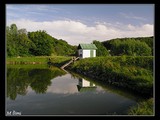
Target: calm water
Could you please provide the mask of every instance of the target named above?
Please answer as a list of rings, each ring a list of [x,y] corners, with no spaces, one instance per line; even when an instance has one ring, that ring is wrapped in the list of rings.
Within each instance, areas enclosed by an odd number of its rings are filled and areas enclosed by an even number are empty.
[[[136,100],[137,98],[133,96],[131,97],[121,94],[105,87],[100,86],[100,85],[88,80],[81,77],[77,77],[74,75],[65,72],[55,67],[51,68],[44,68],[38,67],[40,68],[26,67],[7,67],[7,85],[6,90],[7,88],[6,99],[6,115],[115,115],[113,114],[120,115],[126,115],[129,108],[137,103]]]

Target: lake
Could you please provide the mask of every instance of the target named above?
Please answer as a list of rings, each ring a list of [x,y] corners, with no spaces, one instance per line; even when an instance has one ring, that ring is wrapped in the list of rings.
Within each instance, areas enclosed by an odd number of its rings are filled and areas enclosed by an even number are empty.
[[[136,105],[138,100],[141,98],[131,95],[127,93],[118,91],[120,90],[111,89],[110,87],[99,84],[93,80],[87,79],[78,75],[66,72],[56,67],[45,67],[30,65],[7,65],[6,84],[6,116],[21,115],[27,116],[42,115],[49,115],[53,116],[60,115],[90,115],[127,115],[127,110],[132,106]]]

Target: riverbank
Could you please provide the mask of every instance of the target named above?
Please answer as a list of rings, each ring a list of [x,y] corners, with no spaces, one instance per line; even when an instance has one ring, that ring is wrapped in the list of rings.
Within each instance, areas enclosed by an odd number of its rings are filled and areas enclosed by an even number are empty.
[[[153,98],[151,98],[147,100],[142,102],[137,103],[137,105],[136,106],[132,106],[128,111],[128,114],[131,115],[153,115],[153,105],[154,101]]]
[[[137,101],[137,104],[133,106],[130,106],[130,107],[127,112],[129,116],[130,115],[152,115],[150,116],[154,115],[154,99],[153,97],[149,98],[145,98],[142,96],[138,94],[136,94],[124,88],[120,88],[112,85],[110,85],[102,81],[99,81],[91,79],[83,75],[75,73],[71,71],[68,71],[74,76],[72,77],[78,76],[89,80],[93,82],[93,83],[102,87],[105,89],[107,85],[107,91],[110,91],[119,95],[125,96],[126,97],[130,99],[135,99],[133,100]]]
[[[111,86],[110,85],[117,87],[117,91],[120,88],[124,88],[128,91],[132,91],[136,94],[141,94],[143,98],[143,96],[147,97],[146,101],[140,103],[133,107],[129,110],[129,114],[136,115],[153,115],[153,80],[154,80],[153,75],[153,56],[140,57],[126,56],[107,56],[109,57],[104,57],[88,58],[77,61],[73,64],[65,68],[67,69],[74,72],[90,78],[105,85]],[[38,56],[36,57],[25,57],[11,58],[7,58],[6,64],[7,63],[8,64],[12,63],[20,66],[23,65],[28,64],[32,65],[33,61],[38,63],[37,65],[48,65],[60,67],[71,59],[71,57],[57,56]],[[151,98],[152,100],[148,100]]]
[[[29,65],[27,64],[48,64],[56,66],[58,66],[62,65],[71,59],[71,57],[65,56],[34,56],[30,57],[10,57],[6,58],[6,64],[18,64],[20,65],[25,64]]]
[[[80,60],[69,66],[68,69],[75,72],[104,83],[110,85],[114,86],[118,88],[123,88],[136,94],[138,94],[147,99],[139,103],[135,106],[133,106],[128,110],[128,114],[131,115],[153,115],[153,102],[154,104],[153,97],[153,79],[154,81],[153,74],[153,60],[153,56],[141,56],[136,57],[132,56],[114,56],[110,57],[104,57],[88,58]]]
[[[149,96],[153,96],[153,56],[138,57],[128,56],[111,56],[113,57],[107,56],[109,57],[99,57],[82,59],[70,65],[67,69],[94,79],[108,83],[119,87],[123,87],[138,93]],[[49,64],[48,65],[60,67],[66,63],[71,60],[71,57],[65,56],[36,56],[32,57],[17,57],[7,58],[6,64],[11,64]]]
[[[152,97],[153,95],[153,57],[151,56],[147,57],[143,57],[123,56],[115,56],[113,57],[99,57],[82,59],[69,66],[68,69],[75,72],[97,80],[102,81],[115,86],[120,87],[127,88],[127,89],[135,92],[136,93],[141,94],[145,96]]]

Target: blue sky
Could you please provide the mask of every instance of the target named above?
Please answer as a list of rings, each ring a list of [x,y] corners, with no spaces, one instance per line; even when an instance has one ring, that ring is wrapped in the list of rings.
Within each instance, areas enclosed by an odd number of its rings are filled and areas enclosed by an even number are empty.
[[[14,23],[17,25],[18,29],[24,28],[28,31],[46,30],[47,33],[58,39],[66,40],[69,44],[76,45],[80,43],[90,43],[94,40],[104,41],[115,38],[130,37],[137,37],[152,36],[154,33],[154,4],[6,4],[6,21],[8,26]]]

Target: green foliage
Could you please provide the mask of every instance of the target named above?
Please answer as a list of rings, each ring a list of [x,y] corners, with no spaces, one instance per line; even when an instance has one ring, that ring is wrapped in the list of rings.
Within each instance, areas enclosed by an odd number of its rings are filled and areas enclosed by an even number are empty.
[[[72,55],[76,56],[77,52],[77,46],[73,46],[68,44],[66,41],[61,39],[59,40],[53,37],[48,34],[44,30],[40,30],[33,32],[27,32],[26,29],[18,29],[16,25],[17,24],[10,24],[12,25],[6,27],[6,31],[7,49],[7,57],[26,56],[45,56],[58,55],[65,56]],[[92,41],[97,47],[97,56],[106,56],[110,55],[117,56],[123,55],[138,56],[148,56],[153,55],[153,37],[140,37],[136,38],[120,38],[114,39],[107,41],[102,42],[102,43],[96,40]]]
[[[13,56],[11,57],[18,56],[28,56],[30,55],[29,50],[32,47],[33,43],[29,38],[28,38],[26,29],[20,29],[19,31],[16,25],[17,24],[12,24],[9,28],[7,25],[6,29],[6,33],[7,45],[7,56],[9,57]]]
[[[52,37],[48,35],[45,31],[38,31],[34,32],[28,32],[28,36],[30,40],[31,39],[35,45],[36,46],[30,49],[31,54],[35,55],[36,56],[43,56],[47,55],[47,56],[51,55],[52,51],[52,43],[53,45]]]
[[[28,38],[26,29],[20,29],[19,31],[18,29],[18,34],[17,38],[18,42],[17,44],[19,53],[19,56],[29,56],[30,55],[29,50],[32,46],[33,45],[35,44]]]
[[[71,60],[71,57],[59,56],[33,56],[31,57],[17,57],[19,58],[15,57],[11,57],[9,58],[8,56],[7,61],[7,65],[15,65],[13,64],[20,65],[27,64],[28,67],[28,63],[30,65],[34,64],[35,67],[36,64],[47,65],[47,63],[57,66],[61,66],[65,64],[67,62]]]
[[[123,55],[121,56],[116,56],[108,58],[109,59],[113,60],[112,61],[120,63],[121,66],[133,66],[140,67],[146,69],[147,69],[153,72],[153,61],[154,57],[152,56],[129,56]]]
[[[151,37],[139,37],[134,39],[137,40],[141,42],[145,42],[151,49],[152,53],[153,56],[153,49],[154,51],[153,44],[154,40],[153,36]]]
[[[12,24],[9,28],[9,26],[6,27],[6,31],[7,49],[7,57],[25,56],[43,56],[60,55],[66,56],[69,55],[75,55],[76,49],[78,47],[70,45],[65,41],[60,39],[60,40],[57,39],[53,37],[46,33],[47,32],[43,30],[39,30],[34,32],[27,32],[26,29],[20,29],[19,31],[16,25],[17,24]]]
[[[75,54],[76,50],[76,48],[68,44],[66,41],[62,40],[56,40],[55,43],[54,49],[56,53],[56,55],[65,55],[63,56]]]
[[[141,56],[148,56],[153,55],[153,37],[140,37],[138,38],[120,38],[114,39],[107,41],[102,42],[105,47],[111,51],[111,55],[124,55]]]
[[[17,34],[17,28],[15,24],[12,24],[11,27],[6,26],[8,27],[6,27],[6,32],[7,46],[7,56],[17,56],[18,55],[17,42],[17,38],[16,40]]]
[[[94,39],[93,44],[95,44],[98,49],[96,51],[96,56],[108,56],[109,54],[109,53],[106,48],[105,48],[101,42],[95,40]]]
[[[153,94],[153,75],[152,66],[154,64],[149,64],[153,62],[153,57],[141,57],[141,59],[144,59],[138,62],[138,60],[140,60],[140,56],[136,57],[126,56],[120,57],[122,56],[119,56],[115,57],[102,57],[90,58],[82,59],[74,63],[70,68],[70,69],[75,71],[81,74],[86,75],[89,77],[112,84],[113,85],[123,87],[131,90],[135,92],[150,96]],[[144,61],[144,62],[141,61],[145,60]],[[146,64],[148,63],[149,65]]]
[[[15,36],[17,35],[17,33],[18,29],[16,25],[17,24],[13,24],[10,26],[11,34]]]
[[[66,63],[71,60],[71,57],[59,56],[54,56],[49,58],[51,59],[47,62],[51,65],[55,65],[54,66],[60,67]]]
[[[140,102],[135,106],[131,107],[128,112],[129,115],[153,115],[153,98],[151,98],[145,101],[141,102]]]
[[[5,60],[7,60],[7,64],[34,64],[32,63],[39,64],[47,64],[49,56],[34,56],[32,57],[17,57],[19,58],[15,57],[9,57]]]

